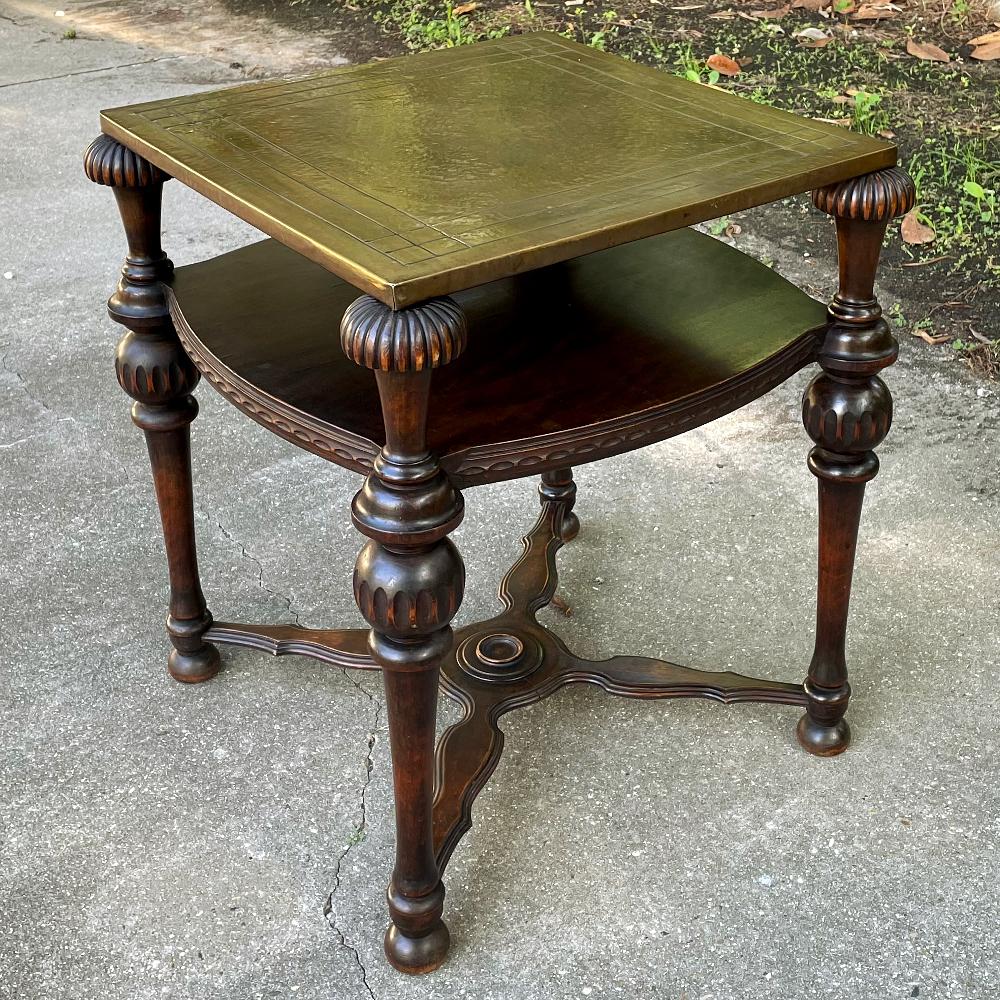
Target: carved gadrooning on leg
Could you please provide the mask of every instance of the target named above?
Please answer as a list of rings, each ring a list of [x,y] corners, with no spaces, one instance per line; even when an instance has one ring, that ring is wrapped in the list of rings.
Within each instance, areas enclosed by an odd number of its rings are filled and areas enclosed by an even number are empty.
[[[372,296],[364,295],[353,301],[345,312],[341,325],[341,344],[345,354],[359,366],[382,372],[417,372],[442,366],[457,358],[465,349],[468,333],[465,315],[456,302],[448,297],[433,299],[412,308],[394,311]]]
[[[898,346],[882,314],[873,288],[882,240],[889,220],[910,210],[916,198],[912,182],[900,168],[890,168],[814,191],[814,205],[836,218],[840,261],[840,286],[829,307],[829,325],[817,359],[824,371],[811,381],[803,397],[803,424],[815,444],[807,463],[819,482],[820,542],[816,645],[804,688],[809,699],[807,711],[798,724],[797,735],[805,750],[824,757],[842,752],[850,741],[850,730],[844,718],[850,697],[845,651],[847,619],[858,527],[866,483],[876,475],[879,465],[874,450],[889,433],[893,411],[891,393],[877,373],[897,360]]]
[[[856,177],[814,190],[812,194],[813,203],[820,211],[839,219],[863,220],[873,222],[887,222],[911,210],[915,202],[915,188],[908,174],[901,168],[896,166]]]
[[[191,393],[200,379],[199,372],[182,349],[171,322],[161,284],[172,276],[172,265],[160,246],[160,204],[165,173],[109,136],[100,135],[84,155],[84,171],[91,181],[113,188],[128,241],[128,251],[118,285],[107,305],[111,318],[128,329],[115,352],[115,370],[120,386],[133,400],[132,419],[145,433],[166,545],[170,585],[170,601],[167,629],[173,648],[168,659],[168,670],[174,678],[191,684],[207,680],[218,672],[220,661],[218,650],[202,638],[213,622],[200,587],[195,548],[191,482],[189,428],[199,409]]]
[[[423,973],[438,967],[447,955],[450,937],[442,918],[445,893],[435,855],[433,833],[434,742],[439,666],[454,644],[451,623],[463,598],[465,574],[461,556],[447,535],[460,523],[464,510],[462,498],[426,446],[426,423],[432,370],[456,358],[464,347],[467,334],[464,314],[451,299],[438,299],[396,313],[370,296],[363,296],[348,308],[341,323],[341,344],[349,359],[376,372],[387,439],[351,509],[355,525],[368,539],[357,560],[353,589],[358,606],[371,628],[369,642],[372,655],[382,668],[386,690],[396,803],[396,862],[387,895],[391,921],[385,937],[385,952],[393,967],[408,973]]]

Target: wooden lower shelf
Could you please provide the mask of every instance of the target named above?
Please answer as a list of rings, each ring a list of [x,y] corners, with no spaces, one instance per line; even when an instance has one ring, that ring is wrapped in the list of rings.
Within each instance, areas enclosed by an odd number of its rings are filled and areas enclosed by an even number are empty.
[[[767,392],[813,359],[826,322],[826,308],[758,262],[702,233],[681,230],[480,286],[454,295],[469,316],[469,348],[458,360],[434,373],[428,440],[458,486],[471,486],[584,463],[651,444],[707,422]],[[267,240],[213,259],[177,269],[169,294],[172,316],[186,350],[211,384],[243,411],[283,437],[338,464],[365,473],[385,438],[374,377],[345,358],[339,346],[339,320],[358,290],[279,243]]]

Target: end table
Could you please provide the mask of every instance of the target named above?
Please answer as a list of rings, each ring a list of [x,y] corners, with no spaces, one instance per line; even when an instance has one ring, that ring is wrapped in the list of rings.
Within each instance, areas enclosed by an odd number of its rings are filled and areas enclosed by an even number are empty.
[[[865,485],[878,471],[875,449],[889,431],[893,401],[878,371],[894,362],[898,349],[873,294],[874,278],[886,225],[914,204],[914,189],[889,144],[747,101],[542,33],[323,73],[109,110],[84,160],[87,177],[115,190],[129,251],[108,310],[127,330],[116,355],[117,376],[147,441],[164,533],[170,585],[168,670],[180,682],[205,682],[220,669],[219,645],[230,643],[384,674],[396,802],[396,861],[388,891],[387,957],[396,968],[416,974],[438,967],[448,950],[442,873],[503,750],[500,716],[577,682],[633,698],[693,697],[801,706],[798,739],[811,754],[834,755],[848,746],[845,638],[854,556]],[[819,484],[819,570],[815,653],[803,684],[761,680],[630,655],[594,662],[577,657],[535,617],[556,593],[556,551],[578,532],[572,467],[643,447],[704,424],[755,399],[814,361],[821,367],[803,395],[803,420],[813,443],[808,463]],[[216,622],[206,607],[196,562],[189,428],[198,410],[191,393],[202,375],[231,403],[278,436],[365,477],[352,505],[353,523],[366,538],[354,570],[354,594],[370,631]],[[752,259],[686,226],[808,190],[816,207],[836,218],[841,283],[828,308]],[[500,588],[501,612],[487,621],[451,628],[462,599],[466,569],[449,534],[463,518],[463,488],[529,476],[540,476],[541,513]],[[160,246],[161,185],[172,176],[261,230],[271,239],[175,271]],[[464,717],[434,745],[438,686],[462,707]]]

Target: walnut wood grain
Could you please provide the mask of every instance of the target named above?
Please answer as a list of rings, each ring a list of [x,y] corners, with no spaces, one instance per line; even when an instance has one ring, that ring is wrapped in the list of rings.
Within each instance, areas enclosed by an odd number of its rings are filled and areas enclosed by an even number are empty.
[[[441,681],[444,692],[461,706],[464,718],[444,732],[437,748],[434,809],[434,840],[439,868],[442,872],[461,838],[471,827],[473,804],[499,762],[505,741],[498,721],[509,712],[537,702],[571,684],[590,683],[612,694],[639,699],[702,698],[724,703],[757,702],[803,706],[810,701],[802,685],[754,678],[727,671],[704,671],[649,657],[620,656],[598,662],[574,656],[558,636],[539,624],[535,614],[554,597],[558,579],[556,554],[563,544],[562,528],[567,502],[545,500],[537,522],[523,539],[524,552],[500,582],[499,597],[504,609],[497,617],[456,630],[454,652],[441,663]],[[483,648],[508,653],[483,661],[476,653]]]
[[[808,696],[807,709],[796,728],[800,744],[813,755],[830,756],[843,752],[850,743],[850,729],[845,717],[851,693],[846,656],[847,623],[860,521],[866,485],[878,472],[879,462],[874,450],[890,432],[894,405],[889,389],[877,373],[897,360],[898,347],[875,296],[874,282],[887,221],[909,210],[915,202],[914,184],[902,169],[892,168],[848,180],[814,192],[813,204],[835,217],[838,236],[840,284],[829,306],[830,323],[817,357],[823,371],[808,384],[802,400],[803,425],[815,445],[809,454],[808,467],[817,478],[819,517],[818,577],[815,646],[804,687]]]
[[[685,230],[455,294],[470,330],[464,354],[453,356],[467,337],[459,325],[451,348],[435,348],[452,363],[436,368],[427,425],[428,445],[458,488],[560,470],[649,445],[705,423],[765,393],[814,359],[827,327],[826,309],[764,266],[708,236]],[[276,243],[265,241],[213,260],[178,269],[168,290],[171,314],[184,347],[209,383],[248,415],[292,443],[354,471],[367,473],[385,439],[378,396],[370,374],[342,354],[335,329],[357,295],[354,289]],[[385,331],[416,329],[388,315],[380,331],[370,321],[374,300],[365,298],[364,322],[351,325],[372,362],[375,342],[387,343]],[[398,368],[409,347],[389,365]],[[710,300],[700,290],[713,287]]]
[[[449,535],[464,517],[464,499],[441,467],[427,440],[427,417],[434,369],[456,359],[467,336],[467,321],[459,305],[449,300],[433,300],[397,313],[366,295],[347,308],[341,328],[343,353],[356,364],[374,370],[386,439],[351,507],[352,522],[367,539],[356,560],[353,588],[359,610],[371,628],[368,643],[373,659],[382,668],[393,773],[396,828],[395,862],[387,893],[390,922],[384,941],[385,954],[394,968],[412,975],[431,971],[445,960],[451,938],[442,918],[445,892],[433,845],[434,750],[440,661],[453,649],[452,621],[462,602],[465,580],[464,563]]]
[[[454,300],[446,297],[421,303],[417,307],[392,311],[374,297],[364,295],[352,302],[345,311],[340,326],[342,351],[357,365],[374,370],[401,372],[419,371],[440,367],[457,358],[467,345],[468,329],[465,315]]]
[[[590,660],[573,655],[560,638],[539,623],[535,614],[553,598],[558,582],[556,554],[564,543],[563,528],[569,500],[543,500],[540,516],[522,540],[523,551],[502,579],[498,592],[503,611],[495,617],[457,629],[451,650],[440,658],[441,690],[460,706],[464,717],[441,735],[434,757],[433,788],[433,847],[439,876],[465,833],[471,828],[473,803],[498,765],[505,743],[499,720],[507,713],[535,703],[572,684],[592,684],[611,694],[637,699],[700,698],[728,704],[751,702],[804,706],[811,700],[802,685],[750,677],[728,671],[705,671],[645,656],[618,656],[605,660]],[[205,637],[213,642],[254,648],[276,655],[301,654],[339,667],[382,670],[369,651],[365,629],[310,629],[290,625],[266,626],[216,622]],[[491,659],[480,663],[475,652],[484,646]],[[519,658],[504,659],[519,646],[524,651]]]
[[[146,436],[165,536],[170,584],[170,671],[182,681],[202,681],[218,670],[217,642],[383,673],[393,776],[396,836],[385,951],[395,968],[417,974],[437,968],[448,951],[442,871],[472,821],[474,802],[502,757],[502,716],[579,682],[635,699],[702,698],[727,703],[754,701],[806,707],[796,734],[810,753],[835,754],[847,746],[846,619],[865,483],[879,470],[875,450],[891,427],[892,399],[878,373],[896,359],[897,347],[875,297],[874,278],[886,223],[914,205],[915,193],[890,144],[743,101],[548,35],[533,34],[421,57],[345,69],[301,81],[276,81],[108,111],[83,166],[91,181],[114,188],[130,247],[109,312],[128,329],[116,356],[116,373]],[[572,467],[649,445],[709,422],[762,395],[813,360],[823,369],[806,388],[802,410],[819,491],[820,532],[815,647],[804,685],[771,681],[628,654],[597,662],[577,656],[536,618],[557,591],[557,550],[578,531]],[[352,521],[366,539],[354,567],[354,596],[370,630],[214,623],[201,593],[196,559],[189,436],[199,375],[244,412],[284,439],[366,477],[351,506]],[[837,218],[840,285],[827,309],[734,248],[680,227],[812,188],[816,206]],[[538,476],[541,513],[500,587],[501,612],[487,620],[451,629],[464,593],[465,567],[450,534],[463,519],[463,486]],[[278,238],[175,271],[159,245],[160,189],[171,175]],[[435,743],[438,685],[462,706],[462,718]],[[600,129],[592,128],[594,107],[605,110]]]
[[[204,636],[206,640],[216,643],[260,650],[276,657],[288,655],[301,655],[343,668],[373,670],[381,669],[372,658],[368,648],[368,629],[311,629],[295,625],[256,625],[215,621]]]
[[[84,172],[91,181],[113,189],[129,247],[117,286],[108,303],[108,315],[127,330],[115,352],[115,370],[121,388],[132,398],[131,419],[144,433],[162,527],[170,588],[167,630],[173,648],[167,657],[168,671],[175,679],[189,684],[209,680],[220,668],[219,652],[203,638],[212,620],[201,588],[196,549],[189,426],[199,411],[192,393],[201,376],[181,346],[169,315],[164,289],[174,267],[162,249],[160,233],[162,187],[167,175],[108,136],[101,135],[91,144],[84,156]]]

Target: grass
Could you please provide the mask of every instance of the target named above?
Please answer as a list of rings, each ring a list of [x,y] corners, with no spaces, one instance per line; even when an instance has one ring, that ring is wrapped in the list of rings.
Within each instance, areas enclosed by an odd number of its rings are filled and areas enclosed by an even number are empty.
[[[916,0],[894,20],[880,23],[852,22],[846,0],[828,19],[799,9],[775,20],[738,16],[750,9],[775,7],[783,0],[759,0],[755,5],[727,5],[727,0],[702,0],[698,8],[644,0],[589,0],[568,6],[558,0],[481,0],[475,5],[434,0],[308,0],[362,12],[414,50],[455,46],[514,33],[546,29],[699,83],[721,87],[759,103],[838,123],[864,134],[894,139],[918,189],[920,219],[935,230],[935,242],[914,247],[902,243],[897,226],[891,227],[885,257],[908,293],[924,297],[915,314],[936,315],[938,324],[955,326],[954,336],[963,338],[962,324],[980,311],[979,328],[1000,336],[1000,312],[993,306],[1000,290],[1000,66],[955,58],[949,64],[917,60],[905,52],[907,38],[936,42],[955,56],[966,39],[990,29],[983,19],[986,0]],[[722,78],[706,62],[716,51],[735,59],[744,67],[738,77]],[[832,38],[823,48],[800,45],[794,32],[819,27]],[[802,232],[796,206],[774,207],[771,226],[784,210],[786,233]],[[963,298],[964,310],[932,312],[937,302]]]

